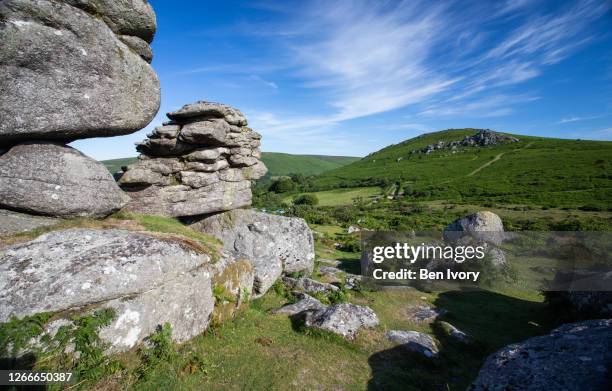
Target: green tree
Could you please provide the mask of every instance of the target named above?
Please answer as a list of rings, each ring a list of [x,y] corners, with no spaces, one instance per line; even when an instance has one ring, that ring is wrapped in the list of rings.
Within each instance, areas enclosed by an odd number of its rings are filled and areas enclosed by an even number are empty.
[[[294,198],[293,203],[296,205],[311,205],[313,206],[318,205],[319,201],[316,195],[312,194],[303,194]]]
[[[284,193],[293,191],[295,188],[295,183],[291,180],[293,179],[286,177],[284,177],[279,179],[272,183],[270,187],[270,191],[272,191],[276,193]]]

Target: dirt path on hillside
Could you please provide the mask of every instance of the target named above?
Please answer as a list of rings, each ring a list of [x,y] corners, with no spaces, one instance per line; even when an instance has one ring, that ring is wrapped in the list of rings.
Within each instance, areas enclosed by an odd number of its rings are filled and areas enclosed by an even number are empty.
[[[483,169],[487,167],[497,161],[501,159],[503,155],[505,155],[506,152],[497,155],[491,160],[485,163],[467,175],[469,177],[473,176],[474,175]],[[530,142],[522,148],[516,149],[511,152],[516,152],[527,148],[533,144],[533,142]]]

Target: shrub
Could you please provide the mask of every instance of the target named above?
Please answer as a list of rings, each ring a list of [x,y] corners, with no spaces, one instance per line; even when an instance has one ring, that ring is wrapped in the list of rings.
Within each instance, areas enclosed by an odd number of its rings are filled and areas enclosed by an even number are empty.
[[[312,194],[303,194],[294,198],[293,203],[296,205],[309,205],[314,206],[318,205],[319,201],[316,195]]]
[[[270,191],[272,191],[276,193],[284,193],[293,191],[295,189],[295,185],[291,178],[286,177],[276,180],[270,187]]]

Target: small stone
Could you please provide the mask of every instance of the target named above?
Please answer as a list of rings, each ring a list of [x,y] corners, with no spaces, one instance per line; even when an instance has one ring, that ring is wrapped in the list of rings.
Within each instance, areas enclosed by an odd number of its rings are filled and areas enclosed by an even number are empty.
[[[426,305],[417,305],[419,306],[412,307],[407,310],[408,319],[414,322],[420,323],[429,322],[433,321],[440,316],[446,313],[446,310],[440,309],[435,309],[430,306]]]
[[[304,295],[304,298],[295,303],[286,305],[280,308],[273,310],[272,313],[277,314],[285,314],[290,316],[298,314],[308,310],[319,310],[327,307],[320,302],[320,301],[308,295]]]
[[[368,307],[351,304],[337,304],[313,312],[310,316],[306,317],[305,326],[319,329],[335,333],[349,339],[354,339],[358,331],[362,328],[372,328],[379,325],[379,320],[373,310]]]
[[[451,337],[460,342],[465,343],[469,343],[470,341],[470,337],[464,332],[456,328],[456,327],[449,323],[444,321],[440,321],[439,324],[444,331]]]
[[[408,351],[418,353],[428,358],[434,358],[438,356],[439,351],[432,337],[423,333],[415,331],[393,330],[387,332],[387,338],[391,341],[398,344]]]
[[[340,289],[336,286],[328,283],[321,282],[305,277],[296,278],[286,277],[287,276],[283,277],[283,281],[286,285],[292,289],[309,293],[328,293],[333,291],[337,291]]]

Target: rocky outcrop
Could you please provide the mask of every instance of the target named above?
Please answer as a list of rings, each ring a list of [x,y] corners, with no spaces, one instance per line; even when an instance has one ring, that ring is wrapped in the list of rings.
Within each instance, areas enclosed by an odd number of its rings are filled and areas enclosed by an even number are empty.
[[[504,239],[504,228],[501,218],[497,215],[489,211],[480,211],[456,220],[445,228],[443,234],[445,241],[452,243],[458,243],[474,241],[488,243],[497,246],[501,245]]]
[[[254,293],[256,297],[263,295],[283,273],[304,272],[312,272],[314,265],[314,243],[311,231],[303,219],[278,216],[247,209],[239,209],[202,218],[186,219],[191,228],[207,233],[221,240],[224,244],[224,250],[230,252],[236,257],[242,257],[248,259],[252,264],[255,276]]]
[[[421,153],[428,154],[440,150],[446,150],[455,151],[459,148],[464,147],[480,147],[517,142],[521,141],[518,138],[499,133],[491,130],[486,129],[484,130],[480,130],[475,134],[471,136],[465,136],[463,140],[459,140],[447,142],[448,141],[438,141],[437,143],[431,144],[421,149],[412,151],[412,153]]]
[[[148,63],[153,55],[149,46],[156,28],[155,15],[147,0],[7,0],[0,3],[0,91],[0,149],[6,152],[0,158],[0,206],[29,213],[65,217],[83,216],[102,217],[122,207],[128,199],[105,173],[103,166],[63,144],[77,139],[133,133],[146,126],[158,111],[160,100],[159,80]]]
[[[119,209],[130,200],[118,187],[106,168],[102,164],[87,157],[73,148],[58,144],[38,142],[40,143],[27,143],[16,145],[0,157],[0,207],[32,213],[63,217],[91,216],[96,217],[105,216]]]
[[[358,331],[362,328],[372,328],[378,326],[379,322],[377,315],[368,307],[351,304],[337,304],[310,313],[305,319],[305,326],[330,332],[337,334],[348,339],[354,339]]]
[[[64,142],[81,138],[127,134],[143,128],[150,122],[159,108],[160,98],[159,82],[155,73],[143,58],[151,58],[149,45],[156,29],[155,13],[145,0],[122,1],[100,0],[66,0],[62,1],[40,0],[5,0],[0,5],[0,51],[3,55],[0,64],[0,118],[0,144],[5,145],[35,139],[58,140]]]
[[[610,390],[610,371],[612,367],[612,319],[605,320],[594,320],[564,325],[554,330],[550,334],[532,338],[520,343],[510,345],[489,356],[469,390],[480,391],[515,390],[519,391],[562,390],[572,391],[589,390]]]
[[[248,300],[253,281],[252,268],[247,261],[224,255],[214,263],[211,255],[198,252],[173,238],[155,237],[148,234],[117,230],[68,229],[43,235],[29,242],[8,247],[0,252],[0,322],[44,312],[63,313],[89,311],[101,308],[111,308],[117,313],[112,323],[100,331],[100,336],[111,345],[110,351],[123,351],[129,349],[154,332],[157,326],[169,322],[173,328],[173,339],[182,342],[206,330],[212,322],[220,322],[232,317],[236,309],[243,301]]]
[[[139,161],[129,166],[118,181],[132,199],[127,208],[138,212],[168,216],[196,216],[251,206],[251,181],[262,177],[268,171],[261,161],[259,148],[261,136],[246,126],[247,121],[240,111],[226,105],[208,102],[195,102],[167,115],[172,121],[155,129],[136,149],[141,152]]]
[[[391,330],[386,335],[388,340],[397,344],[408,351],[420,354],[428,358],[434,358],[438,356],[439,351],[432,337],[424,333],[415,331]]]

